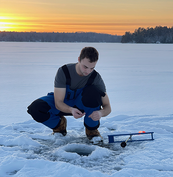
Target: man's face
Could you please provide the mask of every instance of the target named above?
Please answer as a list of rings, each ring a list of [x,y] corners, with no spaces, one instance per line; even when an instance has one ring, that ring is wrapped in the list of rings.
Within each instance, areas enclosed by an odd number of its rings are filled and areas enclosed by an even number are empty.
[[[96,62],[92,62],[92,64],[88,58],[85,58],[80,61],[79,57],[78,59],[79,69],[79,73],[78,74],[82,76],[86,76],[90,74],[94,69],[97,62],[96,60]]]

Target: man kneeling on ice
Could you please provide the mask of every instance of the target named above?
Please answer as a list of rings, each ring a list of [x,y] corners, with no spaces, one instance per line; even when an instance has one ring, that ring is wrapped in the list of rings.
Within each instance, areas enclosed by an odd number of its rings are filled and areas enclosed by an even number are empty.
[[[77,63],[69,64],[63,66],[59,68],[55,77],[54,88],[54,93],[48,93],[47,96],[42,97],[36,100],[29,106],[27,112],[38,122],[42,123],[53,130],[54,133],[60,133],[65,136],[67,133],[66,128],[67,124],[67,120],[64,116],[72,115],[76,119],[80,118],[84,116],[84,122],[86,135],[90,140],[96,136],[101,136],[98,130],[97,130],[100,124],[101,117],[107,116],[111,112],[111,108],[105,85],[99,73],[94,70],[95,67],[98,60],[98,52],[95,48],[91,47],[84,47],[81,52]]]

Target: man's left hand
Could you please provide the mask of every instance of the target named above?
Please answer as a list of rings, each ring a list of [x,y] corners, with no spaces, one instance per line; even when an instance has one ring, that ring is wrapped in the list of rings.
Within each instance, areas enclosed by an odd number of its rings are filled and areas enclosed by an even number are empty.
[[[96,121],[101,120],[99,119],[103,116],[102,115],[100,111],[94,111],[91,115],[87,116],[89,117],[93,120]]]

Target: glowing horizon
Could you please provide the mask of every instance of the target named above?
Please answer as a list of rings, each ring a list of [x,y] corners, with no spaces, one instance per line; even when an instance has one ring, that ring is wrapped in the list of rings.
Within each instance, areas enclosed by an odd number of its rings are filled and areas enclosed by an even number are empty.
[[[0,31],[32,32],[91,32],[112,34],[121,35],[125,34],[126,31],[132,32],[140,27],[145,28],[149,27],[162,26],[173,27],[173,11],[172,13],[173,2],[170,0],[152,0],[152,2],[148,0],[142,1],[132,0],[130,3],[128,0],[124,0],[120,2],[116,0],[110,0],[106,1],[100,0],[99,3],[95,0],[89,0],[86,2],[82,2],[78,0],[66,0],[66,2],[59,0],[58,2],[51,0],[48,2],[40,0],[31,0],[28,2],[25,0],[22,1],[18,0],[14,1],[10,0],[5,0],[7,1],[2,1],[0,8]]]

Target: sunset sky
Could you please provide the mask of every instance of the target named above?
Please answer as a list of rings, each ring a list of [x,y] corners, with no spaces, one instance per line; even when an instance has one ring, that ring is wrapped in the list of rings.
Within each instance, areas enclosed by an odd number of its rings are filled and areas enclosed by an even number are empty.
[[[86,1],[80,0],[0,0],[0,31],[19,31],[28,32],[32,31],[41,32],[93,32],[113,34],[122,35],[127,31],[133,32],[137,28],[141,27],[148,28],[146,27],[164,26],[173,27],[173,0],[84,0]]]

